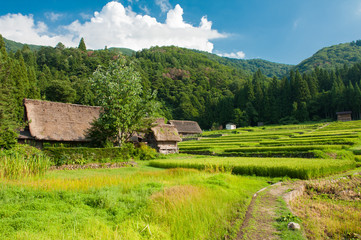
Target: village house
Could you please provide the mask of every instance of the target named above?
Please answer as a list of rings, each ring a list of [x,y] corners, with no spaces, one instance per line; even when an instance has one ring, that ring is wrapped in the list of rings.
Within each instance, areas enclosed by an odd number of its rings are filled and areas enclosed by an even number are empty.
[[[227,130],[231,130],[236,129],[236,125],[232,123],[228,123],[227,125],[226,123],[226,128]]]
[[[348,121],[352,121],[352,111],[345,111],[343,112],[336,112],[337,117],[337,121],[344,121],[342,122]]]
[[[182,141],[175,126],[168,124],[160,123],[162,124],[158,124],[155,126],[151,127],[151,132],[147,133],[145,138],[147,142],[148,146],[149,146],[155,149],[160,153],[164,154],[177,153],[179,152],[179,149],[177,143],[181,141]]]
[[[195,135],[202,134],[202,131],[200,127],[197,122],[193,121],[177,120],[170,120],[169,119],[168,124],[172,125],[176,128],[178,132],[181,137],[191,136]]]
[[[24,99],[24,105],[25,109],[24,114],[24,120],[29,124],[24,130],[20,132],[19,141],[21,143],[28,143],[40,148],[42,148],[44,142],[55,143],[80,144],[90,141],[86,137],[87,131],[91,126],[92,122],[99,117],[101,107],[88,106],[80,105],[37,100],[28,99]]]

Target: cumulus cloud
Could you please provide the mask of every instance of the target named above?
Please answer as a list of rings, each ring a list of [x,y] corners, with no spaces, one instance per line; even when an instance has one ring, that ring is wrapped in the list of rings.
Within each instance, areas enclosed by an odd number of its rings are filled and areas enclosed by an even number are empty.
[[[244,59],[246,55],[245,54],[243,51],[237,51],[239,52],[229,53],[218,53],[217,55],[224,57],[233,58],[240,59]]]
[[[50,46],[55,46],[58,42],[62,42],[66,45],[73,45],[73,41],[69,35],[60,36],[49,34],[47,26],[44,22],[35,22],[32,15],[25,16],[21,14],[8,14],[0,17],[0,33],[5,37],[11,40],[30,44],[34,44]]]
[[[172,45],[205,51],[212,52],[214,44],[209,41],[213,39],[225,38],[228,35],[220,33],[216,30],[212,29],[212,22],[208,20],[205,15],[201,20],[199,26],[194,26],[183,21],[183,9],[178,5],[168,11],[165,23],[158,22],[157,19],[150,16],[137,14],[132,11],[130,7],[126,8],[119,2],[114,1],[106,4],[100,12],[95,12],[94,15],[83,23],[77,20],[69,25],[60,27],[67,34],[58,34],[49,31],[44,23],[40,22],[35,22],[32,15],[25,16],[20,14],[10,14],[0,17],[0,32],[3,36],[12,40],[28,43],[55,46],[59,41],[68,46],[77,46],[81,37],[84,37],[87,47],[94,49],[101,49],[106,46],[111,47],[124,47],[137,50],[154,46],[167,46]]]
[[[187,23],[183,19],[183,9],[177,4],[175,8],[168,11],[165,23],[160,23],[154,18],[148,15],[139,15],[133,12],[130,8],[125,8],[120,2],[110,2],[99,12],[95,12],[93,17],[88,21],[84,23],[77,21],[66,27],[72,34],[78,37],[84,37],[88,47],[97,49],[105,46],[120,47],[125,47],[137,50],[154,46],[176,45],[182,47],[197,49],[210,52],[213,50],[213,45],[209,40],[226,37],[226,35],[211,29],[212,23],[203,17],[199,26],[193,26]]]

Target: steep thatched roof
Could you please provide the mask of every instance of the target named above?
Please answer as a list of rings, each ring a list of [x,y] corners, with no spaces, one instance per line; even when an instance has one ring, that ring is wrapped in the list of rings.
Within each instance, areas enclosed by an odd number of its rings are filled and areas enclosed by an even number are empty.
[[[352,111],[345,111],[341,112],[336,112],[337,115],[343,115],[352,114]]]
[[[155,138],[158,142],[167,141],[173,141],[180,142],[181,140],[176,128],[174,126],[167,124],[161,124],[159,125],[151,128],[151,129],[154,134]]]
[[[153,123],[154,126],[165,124],[165,119],[163,118],[156,118]]]
[[[30,120],[29,127],[31,136],[38,140],[51,141],[61,141],[72,142],[74,141],[79,142],[86,141],[86,132],[91,126],[92,121],[98,118],[100,113],[100,107],[96,107],[62,103],[45,101],[26,99],[24,99],[25,112],[26,120]]]
[[[202,131],[197,122],[193,121],[174,120],[170,120],[167,122],[176,127],[179,134],[201,134],[202,132]]]

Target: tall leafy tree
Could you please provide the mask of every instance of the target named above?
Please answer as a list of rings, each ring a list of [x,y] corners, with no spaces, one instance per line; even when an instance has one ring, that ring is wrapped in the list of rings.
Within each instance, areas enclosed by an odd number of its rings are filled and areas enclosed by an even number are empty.
[[[125,58],[119,58],[118,60],[111,62],[108,68],[99,67],[90,79],[90,82],[95,93],[96,104],[101,106],[102,110],[99,118],[89,135],[95,137],[94,133],[100,132],[104,133],[102,141],[110,141],[119,146],[129,139],[135,131],[142,129],[149,123],[150,125],[151,117],[159,105],[155,102],[156,93],[145,92],[142,87],[139,73],[135,71],[132,65],[126,62]]]

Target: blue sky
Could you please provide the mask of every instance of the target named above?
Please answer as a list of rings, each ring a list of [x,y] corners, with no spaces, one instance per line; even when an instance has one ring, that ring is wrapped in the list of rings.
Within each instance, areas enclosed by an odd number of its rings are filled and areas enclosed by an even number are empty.
[[[179,0],[123,0],[116,2],[105,1],[51,0],[41,1],[4,1],[0,10],[0,34],[9,39],[26,43],[55,46],[57,42],[62,42],[67,46],[76,46],[83,36],[88,47],[96,49],[107,47],[126,47],[138,50],[156,45],[174,45],[207,51],[225,56],[250,59],[258,58],[281,63],[296,64],[309,57],[323,47],[351,41],[361,39],[361,0],[240,0],[217,1],[213,0],[203,1]]]

